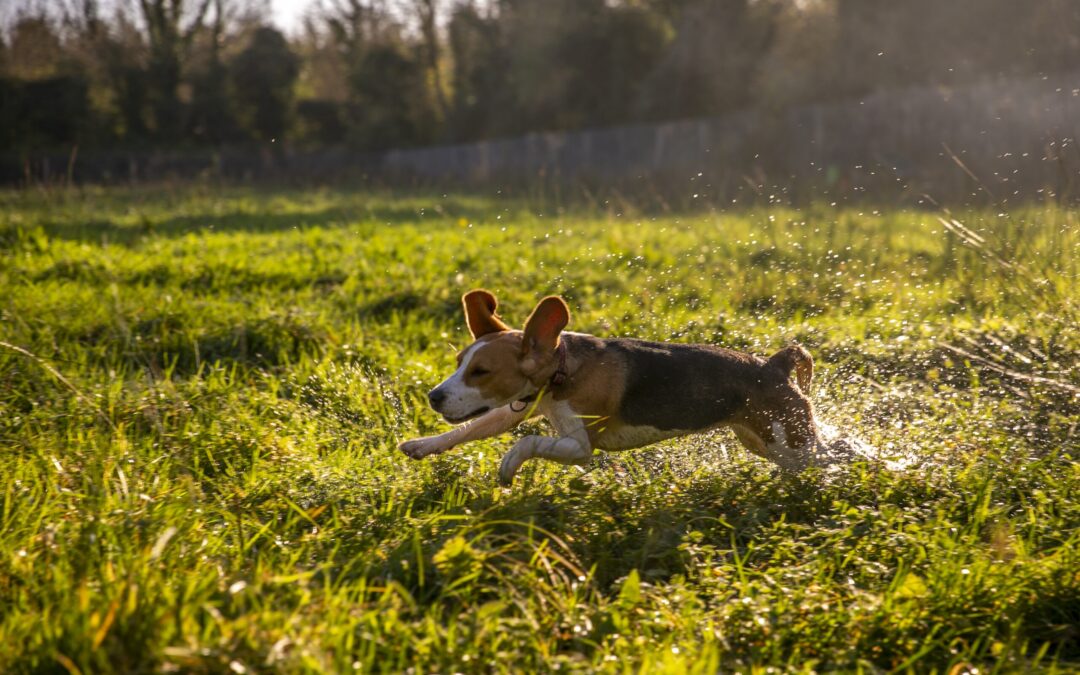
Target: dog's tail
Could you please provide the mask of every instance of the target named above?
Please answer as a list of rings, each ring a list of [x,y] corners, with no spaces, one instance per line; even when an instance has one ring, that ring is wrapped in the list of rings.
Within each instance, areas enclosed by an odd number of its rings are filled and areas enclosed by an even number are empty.
[[[795,342],[779,351],[769,358],[768,365],[778,368],[788,377],[794,369],[799,388],[804,394],[809,393],[813,376],[813,360],[809,352],[803,347]]]

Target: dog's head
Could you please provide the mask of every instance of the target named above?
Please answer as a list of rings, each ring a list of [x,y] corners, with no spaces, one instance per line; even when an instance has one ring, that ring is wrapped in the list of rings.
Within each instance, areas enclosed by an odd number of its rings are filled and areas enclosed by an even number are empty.
[[[565,302],[557,296],[549,296],[539,302],[520,331],[509,328],[496,314],[497,300],[489,291],[477,289],[462,296],[465,318],[474,342],[457,355],[458,369],[429,393],[430,406],[451,423],[461,423],[492,409],[503,406],[535,394],[558,367],[557,351],[561,333],[569,321],[569,311]]]

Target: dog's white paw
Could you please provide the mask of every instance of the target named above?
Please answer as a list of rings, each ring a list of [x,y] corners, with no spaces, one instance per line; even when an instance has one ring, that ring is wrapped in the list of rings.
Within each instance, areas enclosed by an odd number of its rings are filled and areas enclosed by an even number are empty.
[[[507,460],[509,456],[503,458],[498,471],[498,482],[501,487],[507,488],[512,486],[513,480],[517,469],[509,468]]]
[[[538,437],[529,436],[518,440],[512,448],[503,457],[500,464],[498,475],[498,480],[501,486],[508,487],[512,485],[514,478],[526,460],[532,456],[533,444]]]
[[[398,449],[406,455],[414,460],[418,460],[430,455],[444,451],[450,448],[443,448],[434,438],[428,437],[415,439],[402,442],[398,445]]]
[[[510,487],[523,461],[520,457],[520,453],[515,452],[516,446],[515,448],[505,454],[501,461],[498,473],[498,481],[501,487]]]

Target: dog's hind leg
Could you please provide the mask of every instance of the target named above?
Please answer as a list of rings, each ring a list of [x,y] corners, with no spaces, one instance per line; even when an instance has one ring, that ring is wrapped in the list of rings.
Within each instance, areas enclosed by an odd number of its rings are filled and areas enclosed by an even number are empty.
[[[814,368],[812,356],[803,346],[793,343],[775,353],[768,361],[768,365],[780,369],[787,377],[794,370],[799,389],[804,394],[809,394],[812,381]]]
[[[798,453],[792,453],[787,446],[786,435],[778,422],[767,434],[764,430],[760,433],[744,425],[732,425],[732,429],[739,440],[744,446],[753,453],[777,465],[786,470],[798,471],[806,467],[807,463],[798,461]],[[761,436],[768,436],[771,440],[767,441]]]
[[[732,428],[741,443],[750,451],[776,464],[785,470],[800,471],[816,463],[820,443],[807,401],[804,409],[799,405],[779,419],[760,419],[755,423],[733,424]]]

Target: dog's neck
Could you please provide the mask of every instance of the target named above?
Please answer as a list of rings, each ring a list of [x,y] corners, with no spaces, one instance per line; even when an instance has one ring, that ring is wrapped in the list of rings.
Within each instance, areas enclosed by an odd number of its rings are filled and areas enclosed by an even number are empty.
[[[567,364],[567,352],[566,339],[561,339],[556,349],[557,364],[555,370],[545,383],[538,390],[527,396],[514,402],[520,404],[529,404],[534,402],[542,393],[547,393],[558,387],[562,386],[568,380],[569,376]]]
[[[549,380],[550,387],[558,387],[565,383],[569,375],[567,371],[567,349],[565,339],[561,339],[557,347],[556,351],[558,362],[557,368]]]

